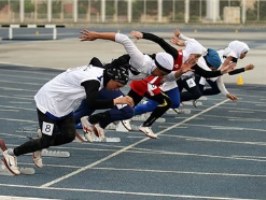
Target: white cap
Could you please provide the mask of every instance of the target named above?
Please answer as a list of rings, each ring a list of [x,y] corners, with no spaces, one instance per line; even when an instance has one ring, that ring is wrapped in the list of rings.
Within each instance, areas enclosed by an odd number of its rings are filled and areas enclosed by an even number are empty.
[[[169,54],[165,52],[161,52],[157,53],[155,57],[155,61],[156,67],[163,71],[168,72],[166,73],[170,73],[173,69],[174,63],[173,57]]]
[[[225,50],[225,55],[227,56],[231,56],[236,58],[240,58],[240,55],[245,52],[247,52],[251,49],[249,47],[246,43],[236,40],[231,42],[230,42],[228,46]]]
[[[197,41],[195,39],[192,39],[188,40],[185,42],[186,46],[184,50],[188,55],[193,54],[205,55],[207,53],[207,49]]]

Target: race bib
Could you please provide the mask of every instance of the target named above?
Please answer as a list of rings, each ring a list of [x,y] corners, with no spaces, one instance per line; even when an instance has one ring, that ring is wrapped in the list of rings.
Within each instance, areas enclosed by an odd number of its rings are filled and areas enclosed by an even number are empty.
[[[42,133],[49,136],[52,136],[54,128],[54,124],[52,123],[47,122],[43,122],[42,127]]]
[[[189,78],[191,79],[186,80],[186,82],[189,88],[195,87],[196,85],[196,84],[193,78]]]
[[[202,77],[201,76],[199,83],[201,85],[206,85],[206,79]]]

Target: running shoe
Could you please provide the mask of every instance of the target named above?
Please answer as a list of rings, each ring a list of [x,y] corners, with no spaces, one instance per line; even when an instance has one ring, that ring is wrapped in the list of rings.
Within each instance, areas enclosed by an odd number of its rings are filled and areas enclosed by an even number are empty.
[[[157,139],[157,135],[154,133],[150,127],[141,126],[140,125],[139,130],[145,134],[146,136],[151,138],[152,139]]]

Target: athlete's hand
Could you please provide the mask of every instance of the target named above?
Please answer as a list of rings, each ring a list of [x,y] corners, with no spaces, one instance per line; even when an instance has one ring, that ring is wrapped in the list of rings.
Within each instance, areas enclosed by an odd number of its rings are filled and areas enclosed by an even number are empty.
[[[255,67],[253,64],[249,64],[245,66],[245,71],[253,70]]]
[[[90,31],[85,29],[84,29],[80,32],[81,36],[80,34],[80,40],[83,41],[93,41],[97,39],[98,39],[97,36],[97,32]]]
[[[143,38],[143,33],[138,31],[132,31],[130,34],[131,36],[138,40]]]
[[[175,36],[173,36],[170,41],[171,43],[176,45],[179,46],[185,46],[185,42],[177,37]]]
[[[134,106],[134,100],[129,96],[122,96],[124,97],[119,97],[114,99],[114,103],[115,105],[120,104],[126,104],[132,107]]]
[[[238,100],[237,96],[236,96],[232,94],[229,93],[225,96],[228,98],[233,101],[237,101]]]
[[[179,38],[179,37],[181,33],[181,32],[179,28],[176,28],[175,33],[174,31],[174,36],[178,38]]]

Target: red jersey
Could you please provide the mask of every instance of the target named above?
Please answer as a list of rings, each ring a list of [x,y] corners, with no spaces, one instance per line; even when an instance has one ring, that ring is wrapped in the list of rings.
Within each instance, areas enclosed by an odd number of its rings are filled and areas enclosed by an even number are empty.
[[[159,87],[163,82],[163,77],[160,77],[151,75],[142,80],[139,80],[131,81],[130,86],[132,90],[138,94],[138,95],[143,96],[146,94],[153,96],[158,94],[161,93],[161,89]],[[174,61],[174,66],[172,71],[176,71],[179,70],[182,65],[183,61],[183,54],[182,50],[178,50],[178,54]]]

